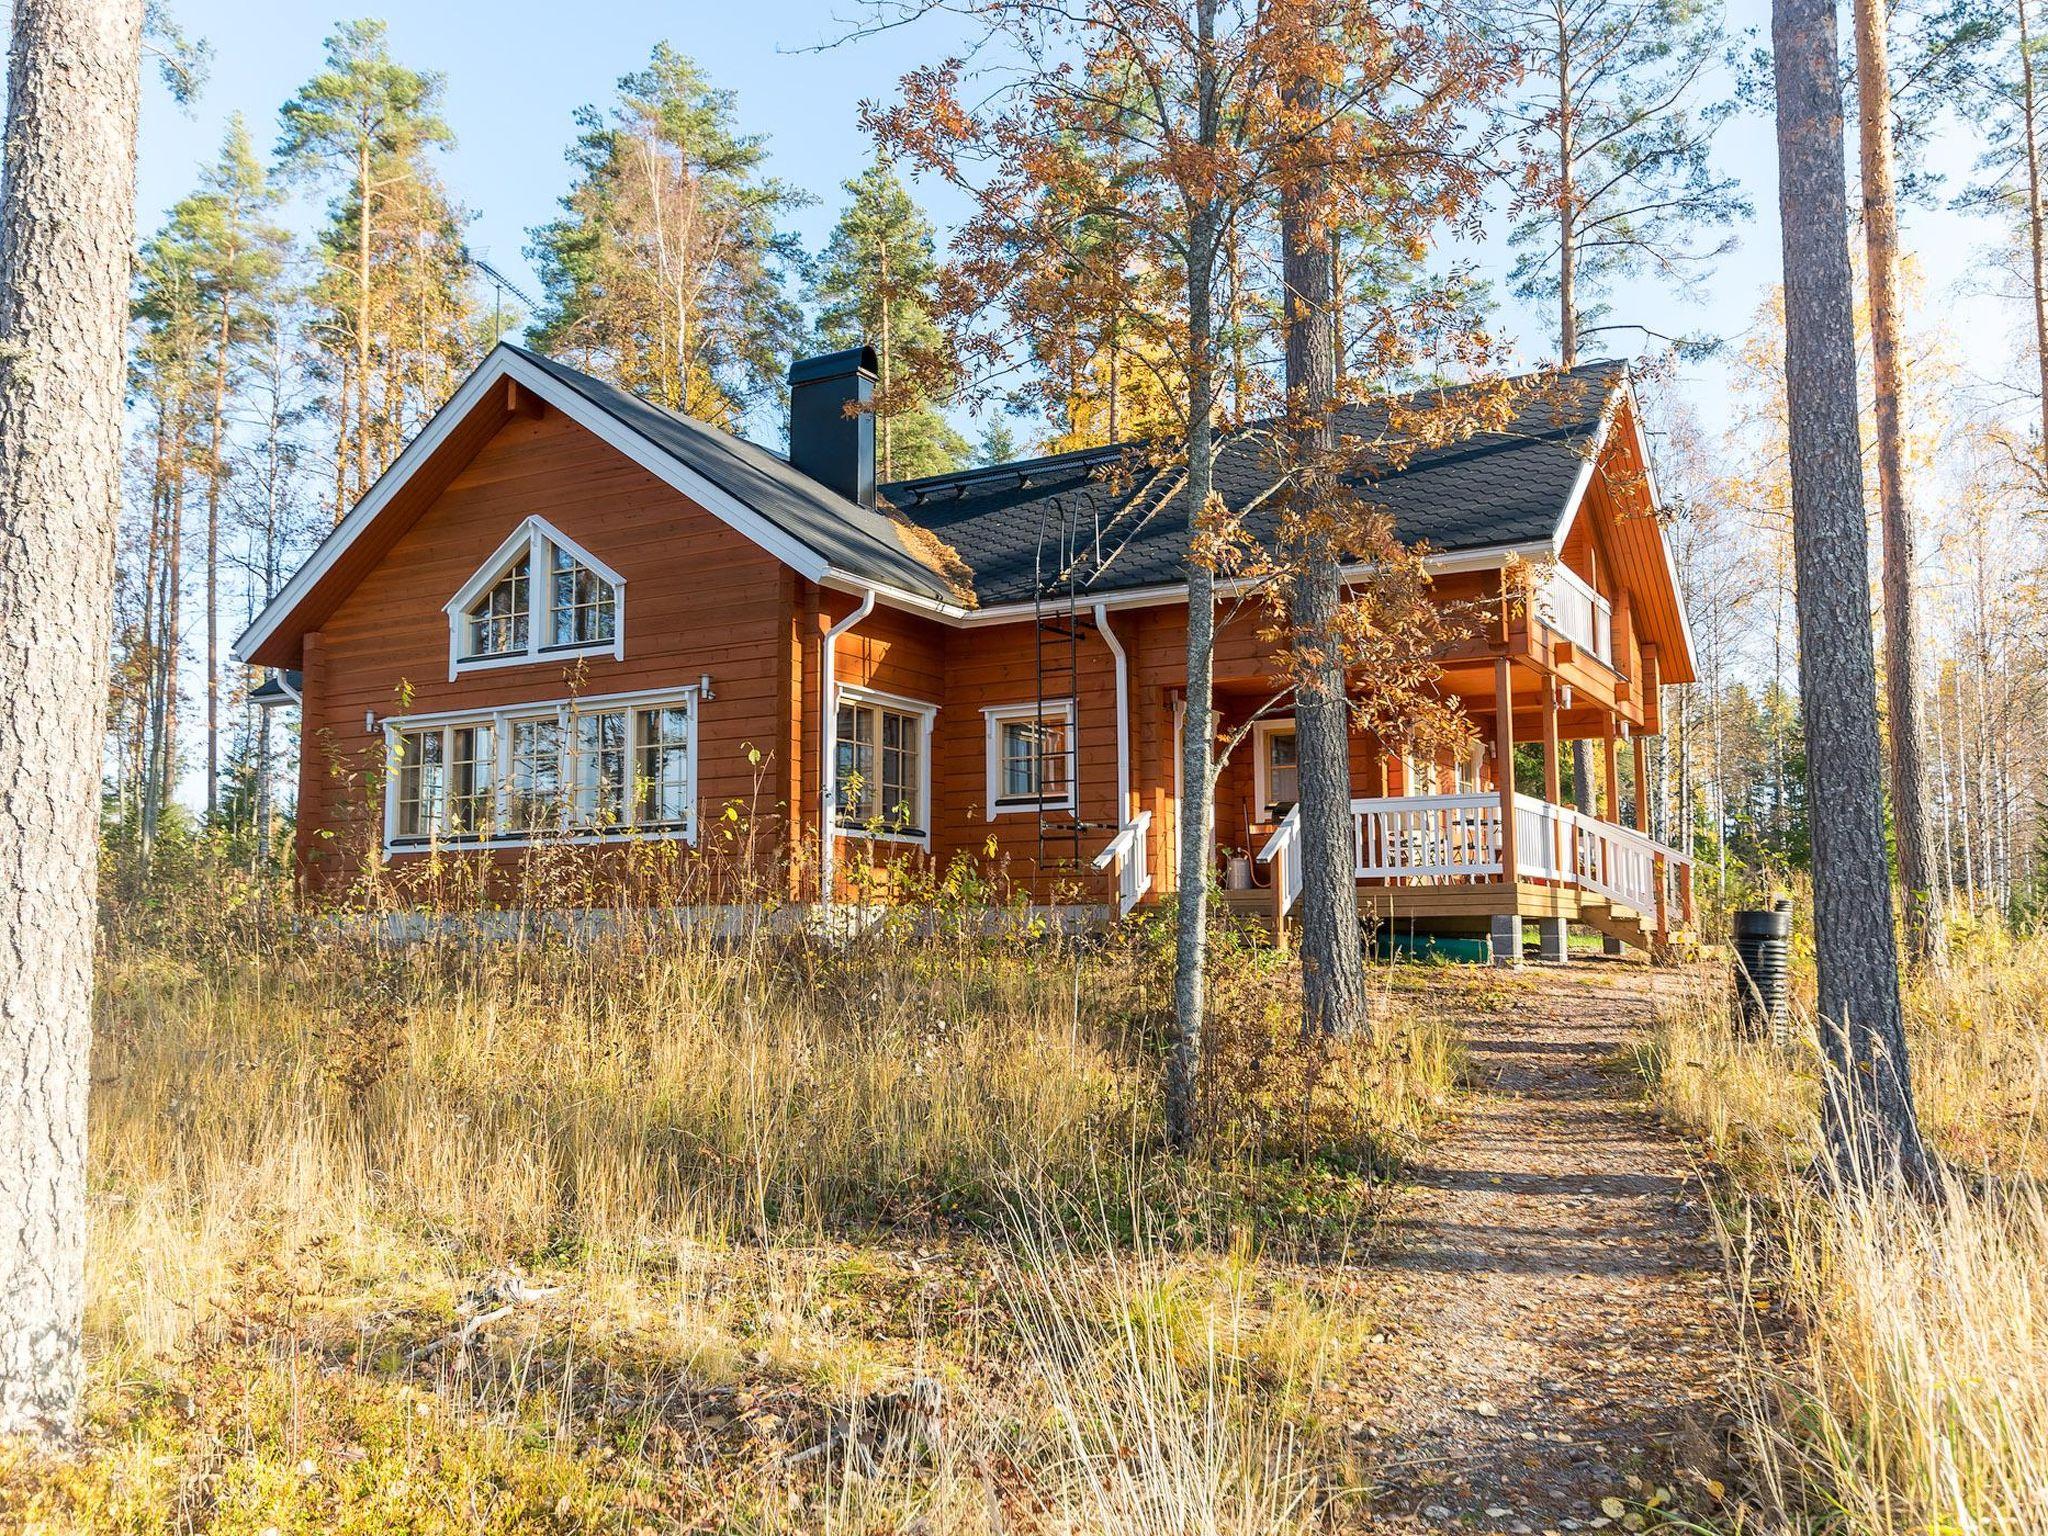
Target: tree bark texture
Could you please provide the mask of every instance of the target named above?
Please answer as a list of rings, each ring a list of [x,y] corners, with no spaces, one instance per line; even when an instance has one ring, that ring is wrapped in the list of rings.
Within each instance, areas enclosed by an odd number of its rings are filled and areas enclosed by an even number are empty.
[[[1835,1169],[1848,1182],[1923,1181],[1927,1171],[1907,1071],[1883,819],[1882,756],[1878,729],[1859,433],[1836,14],[1832,0],[1774,0],[1772,12],[1786,320],[1786,371],[1801,702],[1806,724],[1820,1026],[1829,1079],[1823,1102],[1824,1127]]]
[[[81,1389],[86,1108],[95,914],[98,793],[107,681],[133,206],[142,0],[17,0],[13,14],[0,223],[0,861],[0,1083],[0,1432],[65,1438],[75,1430]]]
[[[2024,152],[2026,160],[2031,291],[2040,395],[2039,407],[2042,433],[2041,451],[2045,459],[2038,471],[2048,483],[2048,213],[2044,215],[2041,152],[2036,116],[2037,79],[2031,49],[2031,29],[2026,0],[2015,0],[2022,90]]]
[[[1890,787],[1909,954],[1917,961],[1934,962],[1941,951],[1940,899],[1932,869],[1933,847],[1922,697],[1923,670],[1916,589],[1915,534],[1905,479],[1904,417],[1907,380],[1903,353],[1897,218],[1885,0],[1855,0],[1860,156],[1869,301],[1882,544],[1882,580]]]
[[[1295,653],[1295,726],[1299,790],[1296,856],[1301,876],[1299,957],[1302,969],[1305,1031],[1325,1036],[1347,1032],[1364,1021],[1364,996],[1351,811],[1348,686],[1337,622],[1343,598],[1339,550],[1312,505],[1294,509],[1301,537],[1286,555],[1290,640]],[[1310,474],[1307,492],[1312,500],[1330,475],[1335,433],[1327,416],[1337,385],[1333,246],[1319,214],[1322,188],[1309,182],[1286,197],[1281,216],[1285,338],[1285,376],[1290,412],[1297,420],[1296,465]],[[1320,113],[1320,85],[1310,79],[1294,86],[1295,105],[1308,117]]]
[[[1174,983],[1174,1017],[1165,1078],[1165,1129],[1169,1144],[1181,1151],[1192,1147],[1195,1137],[1206,990],[1207,899],[1213,872],[1213,696],[1215,621],[1214,573],[1198,560],[1190,559],[1181,775],[1182,799],[1178,812],[1176,964]],[[1191,526],[1203,517],[1214,486],[1214,355],[1213,287],[1221,228],[1219,209],[1206,201],[1190,211],[1187,247],[1188,350],[1187,495]],[[1197,139],[1212,145],[1219,130],[1214,35],[1217,0],[1196,0]]]

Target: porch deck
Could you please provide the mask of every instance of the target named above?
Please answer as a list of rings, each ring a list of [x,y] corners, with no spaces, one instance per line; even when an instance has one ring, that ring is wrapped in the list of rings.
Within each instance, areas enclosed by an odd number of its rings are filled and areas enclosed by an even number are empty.
[[[1356,799],[1352,802],[1354,866],[1360,914],[1383,922],[1426,921],[1439,932],[1488,932],[1497,916],[1582,923],[1656,955],[1689,944],[1695,931],[1690,858],[1638,832],[1538,798],[1490,792]],[[1266,879],[1262,886],[1224,893],[1225,904],[1240,915],[1262,917],[1281,933],[1301,894],[1298,811],[1290,813],[1259,850],[1255,866]]]

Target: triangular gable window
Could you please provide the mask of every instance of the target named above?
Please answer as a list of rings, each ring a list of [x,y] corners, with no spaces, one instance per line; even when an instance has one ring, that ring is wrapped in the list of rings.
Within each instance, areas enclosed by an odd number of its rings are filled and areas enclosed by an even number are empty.
[[[624,579],[541,518],[534,516],[521,524],[446,606],[451,625],[451,677],[468,669],[518,664],[555,658],[604,654],[623,659]]]

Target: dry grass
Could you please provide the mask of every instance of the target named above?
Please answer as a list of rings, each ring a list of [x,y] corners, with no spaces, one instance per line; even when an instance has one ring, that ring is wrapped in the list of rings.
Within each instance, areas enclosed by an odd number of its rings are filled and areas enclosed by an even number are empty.
[[[89,1450],[74,1462],[0,1467],[0,1529],[184,1532],[831,1530],[1283,1532],[1310,1528],[1347,1478],[1341,1449],[1318,1429],[1316,1395],[1367,1320],[1361,1301],[1325,1276],[1369,1229],[1383,1169],[1442,1106],[1458,1063],[1448,1030],[1382,998],[1372,1035],[1330,1053],[1301,1047],[1285,967],[1224,941],[1204,1156],[1170,1158],[1156,1135],[1164,935],[1135,928],[1107,950],[1028,930],[985,939],[967,921],[891,926],[835,947],[754,932],[721,943],[675,926],[623,926],[597,937],[483,944],[455,935],[400,947],[332,927],[280,942],[228,891],[204,903],[109,926],[94,1057]],[[873,1423],[907,1382],[938,1383],[944,1420],[892,1438]]]
[[[1835,1531],[2036,1533],[2048,1529],[2048,1212],[2041,1185],[2048,1071],[2048,938],[1968,935],[1947,975],[1915,984],[1909,999],[1909,1047],[1924,1126],[1949,1167],[1944,1200],[1836,1194],[1811,1177],[1818,1075],[1808,1020],[1788,1047],[1734,1040],[1716,989],[1664,1020],[1649,1065],[1663,1107],[1734,1166],[1744,1195],[1726,1208],[1727,1236],[1756,1321],[1746,1349],[1744,1428],[1756,1481],[1751,1502],[1764,1524]]]

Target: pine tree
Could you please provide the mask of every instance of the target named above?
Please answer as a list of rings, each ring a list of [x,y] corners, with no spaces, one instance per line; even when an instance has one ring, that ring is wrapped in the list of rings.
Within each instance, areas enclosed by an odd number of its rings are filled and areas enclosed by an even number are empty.
[[[15,0],[0,188],[0,716],[0,942],[9,958],[0,982],[0,1296],[0,1436],[70,1437],[78,1421],[82,1383],[87,1123],[98,867],[97,813],[120,455],[123,321],[133,241],[142,0]]]
[[[232,117],[218,161],[204,173],[199,190],[173,207],[166,237],[185,248],[207,327],[202,360],[205,432],[198,450],[206,497],[204,650],[205,654],[206,804],[210,818],[219,806],[221,551],[223,493],[229,467],[227,428],[249,345],[259,337],[289,253],[289,235],[267,219],[281,199],[270,185],[240,115]]]
[[[992,417],[984,429],[975,451],[975,463],[981,467],[1002,465],[1016,461],[1020,452],[1014,434],[1005,418],[998,415]]]
[[[454,140],[439,112],[444,83],[440,74],[415,70],[391,58],[383,21],[344,23],[326,40],[327,66],[282,107],[278,158],[287,175],[336,189],[318,246],[324,271],[316,289],[315,332],[335,374],[335,517],[365,492],[422,414],[423,402],[441,403],[447,379],[470,360],[482,331],[468,283],[460,236],[465,220],[431,170],[428,156]]]
[[[848,198],[812,281],[819,344],[830,349],[865,343],[876,348],[879,372],[874,401],[879,476],[884,482],[944,472],[957,467],[968,456],[968,444],[931,402],[950,393],[956,374],[943,334],[932,316],[938,272],[931,224],[885,159],[878,155],[868,168],[842,187]]]
[[[575,114],[580,133],[568,154],[576,176],[559,219],[530,232],[529,254],[543,282],[544,302],[530,333],[535,344],[673,409],[720,426],[734,426],[754,403],[779,396],[800,320],[784,294],[783,268],[798,264],[801,252],[777,222],[803,199],[765,174],[766,141],[737,131],[734,93],[713,87],[695,63],[663,42],[645,70],[621,78],[618,99],[607,112],[588,105]]]

